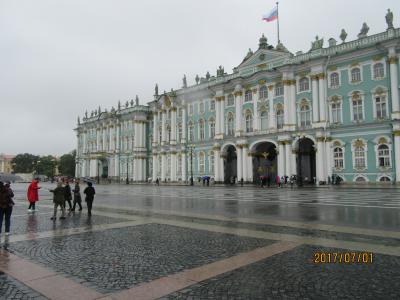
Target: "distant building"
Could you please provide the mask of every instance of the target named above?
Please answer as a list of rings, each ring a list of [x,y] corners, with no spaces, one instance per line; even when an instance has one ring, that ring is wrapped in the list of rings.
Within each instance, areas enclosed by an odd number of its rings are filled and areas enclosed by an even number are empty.
[[[16,156],[12,155],[0,154],[0,173],[11,173],[13,172],[13,168],[11,163],[13,158]]]
[[[145,105],[134,105],[133,101],[108,112],[99,110],[85,115],[77,127],[77,176],[101,176],[116,180],[144,181],[148,178],[170,181],[187,181],[193,169],[194,177],[209,176],[220,182],[236,179],[254,183],[262,176],[284,176],[296,175],[307,181],[327,182],[335,173],[347,182],[363,182],[400,181],[400,136],[399,61],[400,29],[392,27],[392,14],[385,17],[389,28],[384,32],[368,36],[368,26],[364,24],[356,40],[345,42],[347,33],[342,29],[341,44],[331,37],[328,47],[324,47],[323,39],[316,38],[308,52],[292,54],[280,43],[275,47],[269,44],[263,35],[259,40],[258,49],[254,52],[250,50],[241,63],[228,75],[221,66],[215,76],[196,77],[196,84],[188,87],[184,76],[183,88],[159,94],[156,87],[154,100]]]

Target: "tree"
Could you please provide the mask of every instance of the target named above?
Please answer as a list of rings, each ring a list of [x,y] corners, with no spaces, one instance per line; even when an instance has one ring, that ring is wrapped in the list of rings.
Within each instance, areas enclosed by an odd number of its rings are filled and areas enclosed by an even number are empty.
[[[39,156],[37,156],[27,153],[23,153],[25,154],[19,154],[12,159],[13,171],[16,173],[31,173],[36,169],[37,161],[39,160]]]
[[[71,152],[72,153],[62,155],[60,158],[59,163],[59,170],[62,175],[69,176],[73,177],[75,174],[75,158],[76,154],[75,150]]]
[[[38,174],[46,175],[47,177],[52,178],[55,174],[56,161],[54,157],[50,155],[46,156],[44,156],[40,157],[40,160],[38,161],[36,170]]]

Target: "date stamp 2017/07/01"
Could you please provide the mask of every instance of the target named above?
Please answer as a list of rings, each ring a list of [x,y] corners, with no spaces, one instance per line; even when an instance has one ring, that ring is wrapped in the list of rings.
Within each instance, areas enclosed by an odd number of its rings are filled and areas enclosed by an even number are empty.
[[[373,252],[315,252],[313,256],[313,262],[316,264],[337,264],[335,263],[344,264],[369,264],[373,263]]]

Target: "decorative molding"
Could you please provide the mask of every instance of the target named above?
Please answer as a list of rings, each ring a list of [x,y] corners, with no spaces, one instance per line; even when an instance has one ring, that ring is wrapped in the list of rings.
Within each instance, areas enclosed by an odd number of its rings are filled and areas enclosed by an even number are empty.
[[[400,130],[395,130],[394,129],[393,134],[395,137],[400,136]]]
[[[266,82],[266,80],[262,79],[258,81],[258,84],[261,86],[265,84]]]
[[[396,56],[390,56],[388,60],[389,64],[397,64],[398,60],[398,57]]]
[[[234,91],[234,96],[242,96],[243,92],[241,91],[236,91],[235,93]]]

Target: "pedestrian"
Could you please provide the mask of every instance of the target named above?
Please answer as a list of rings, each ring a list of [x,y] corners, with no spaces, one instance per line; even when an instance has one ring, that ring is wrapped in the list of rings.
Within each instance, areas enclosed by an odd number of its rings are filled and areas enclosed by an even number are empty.
[[[52,218],[51,216],[51,220],[56,220],[57,210],[59,205],[61,208],[62,214],[60,218],[61,219],[65,219],[65,189],[62,185],[62,182],[58,182],[57,185],[57,186],[54,190],[50,190],[53,194],[54,211],[53,216]]]
[[[156,185],[159,186],[159,178],[157,176],[156,181]]]
[[[92,183],[91,182],[87,182],[87,185],[89,185],[85,188],[84,193],[86,195],[85,200],[87,204],[88,212],[88,216],[91,216],[92,205],[94,198],[95,193],[95,189],[92,187]]]
[[[80,205],[79,206],[79,211],[82,211],[81,198],[79,182],[79,179],[76,179],[74,188],[72,192],[74,193],[74,195],[72,211],[75,211],[76,204]]]
[[[14,194],[10,186],[10,185],[9,181],[5,186],[3,182],[0,182],[0,235],[2,231],[3,218],[5,217],[5,234],[6,236],[10,235],[11,216],[14,204],[15,204],[13,200]]]
[[[279,189],[281,186],[281,178],[278,174],[276,177],[276,183]]]
[[[69,211],[73,210],[72,209],[72,207],[71,203],[72,197],[71,188],[69,184],[69,180],[67,179],[66,179],[64,188],[65,196],[65,201],[68,203],[69,207]]]
[[[268,174],[266,179],[267,181],[267,186],[269,189],[271,182],[271,178]]]
[[[38,179],[33,179],[31,183],[28,188],[27,193],[27,197],[30,204],[29,205],[28,212],[35,212],[35,203],[40,200],[39,199],[38,191],[41,187],[38,186]]]

